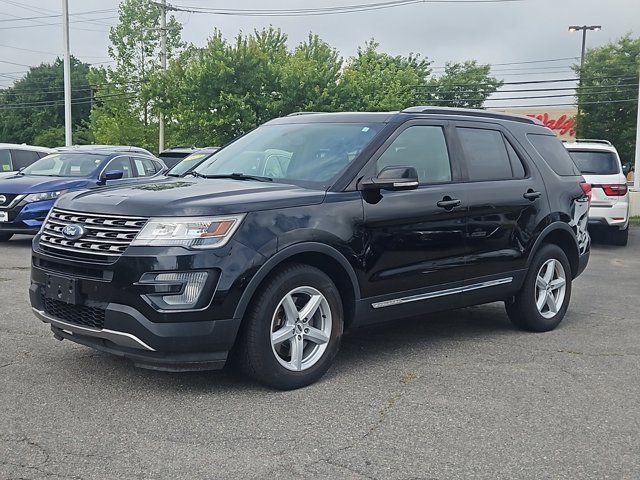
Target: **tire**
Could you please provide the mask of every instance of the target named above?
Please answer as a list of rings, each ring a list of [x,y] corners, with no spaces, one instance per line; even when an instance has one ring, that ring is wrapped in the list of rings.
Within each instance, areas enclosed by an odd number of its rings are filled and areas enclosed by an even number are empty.
[[[13,234],[7,233],[3,234],[0,234],[0,243],[7,242],[12,238]]]
[[[625,229],[621,230],[616,227],[610,227],[608,234],[608,240],[610,244],[618,246],[626,246],[628,242],[629,230],[628,224]]]
[[[266,281],[257,297],[253,299],[245,316],[243,328],[239,340],[237,359],[242,370],[258,382],[277,389],[286,390],[300,388],[314,383],[325,374],[338,352],[343,331],[343,311],[340,295],[335,285],[325,273],[314,267],[301,264],[292,264],[283,268]],[[305,307],[309,308],[312,304],[316,307],[305,322]]]
[[[513,300],[505,302],[506,311],[513,324],[524,330],[536,332],[544,332],[552,330],[557,327],[564,317],[570,301],[572,282],[572,274],[570,265],[564,251],[555,244],[544,244],[533,258],[521,289]],[[551,265],[553,269],[551,275],[552,283],[550,292],[552,296],[550,298],[545,282],[549,275],[538,282],[538,276],[550,272],[546,269]],[[564,286],[554,279],[559,279],[564,275]],[[538,307],[537,302],[541,300],[542,308]],[[554,305],[553,310],[549,305]]]

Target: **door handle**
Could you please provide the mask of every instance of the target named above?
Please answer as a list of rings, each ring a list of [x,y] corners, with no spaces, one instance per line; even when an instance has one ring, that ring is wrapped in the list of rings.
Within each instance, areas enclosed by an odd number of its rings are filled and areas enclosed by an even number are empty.
[[[444,209],[449,210],[453,209],[453,208],[461,205],[461,201],[458,199],[454,199],[448,196],[445,196],[442,200],[437,202],[437,206]]]
[[[523,197],[531,201],[541,197],[541,192],[532,190],[533,189],[529,189],[526,193],[523,194]]]

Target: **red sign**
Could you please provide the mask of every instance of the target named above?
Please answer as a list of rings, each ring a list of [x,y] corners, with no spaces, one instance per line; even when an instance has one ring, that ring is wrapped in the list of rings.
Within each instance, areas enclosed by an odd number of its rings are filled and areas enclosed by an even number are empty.
[[[551,118],[548,112],[541,114],[528,114],[527,116],[540,120],[544,125],[552,130],[557,131],[562,135],[568,135],[574,138],[575,134],[575,126],[576,124],[574,119],[564,114],[557,118]]]

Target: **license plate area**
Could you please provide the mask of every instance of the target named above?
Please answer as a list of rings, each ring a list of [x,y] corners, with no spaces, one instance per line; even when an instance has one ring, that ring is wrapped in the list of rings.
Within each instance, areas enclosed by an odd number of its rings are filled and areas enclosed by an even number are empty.
[[[45,297],[51,299],[74,305],[78,304],[80,301],[79,281],[75,279],[53,275],[47,275],[47,281],[45,287]]]

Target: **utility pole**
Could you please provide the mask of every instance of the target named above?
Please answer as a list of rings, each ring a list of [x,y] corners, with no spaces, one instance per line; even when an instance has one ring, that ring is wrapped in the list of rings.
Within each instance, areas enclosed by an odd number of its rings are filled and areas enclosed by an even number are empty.
[[[70,54],[69,39],[69,23],[68,0],[62,0],[63,20],[63,37],[64,59],[64,96],[65,118],[65,146],[72,146],[72,123],[71,100]]]
[[[161,0],[159,5],[161,13],[161,51],[160,55],[161,63],[161,68],[166,72],[167,66],[167,39],[166,16],[167,7],[166,0]],[[164,115],[161,110],[159,113],[159,153],[163,151],[165,146],[165,134]]]

